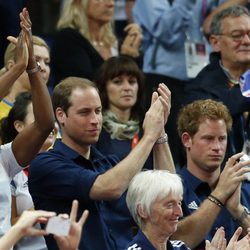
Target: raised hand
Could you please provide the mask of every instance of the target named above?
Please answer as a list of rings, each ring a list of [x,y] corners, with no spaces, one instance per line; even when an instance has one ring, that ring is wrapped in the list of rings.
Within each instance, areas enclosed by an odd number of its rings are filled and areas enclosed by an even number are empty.
[[[35,228],[34,225],[34,224],[38,222],[42,223],[46,223],[50,217],[57,215],[53,212],[49,212],[40,210],[33,210],[31,211],[27,210],[23,212],[21,216],[17,222],[13,227],[15,229],[19,230],[20,235],[23,236],[38,236],[45,235],[47,234],[45,230]]]
[[[34,56],[33,42],[32,33],[32,23],[30,19],[28,10],[25,8],[23,8],[22,12],[19,14],[20,18],[20,25],[22,29],[22,31],[24,35],[28,50],[29,54],[28,66],[27,69],[32,69],[36,67],[36,62]]]
[[[226,245],[225,232],[223,227],[220,227],[216,232],[214,236],[211,241],[211,242],[208,240],[206,240],[206,245],[205,249],[208,250],[226,250]]]
[[[240,226],[235,232],[234,234],[230,240],[226,249],[227,250],[249,250],[250,248],[250,232],[244,237],[240,240],[238,242],[238,239],[242,232],[242,228]]]
[[[134,57],[138,57],[139,55],[139,49],[141,45],[142,39],[143,38],[141,30],[138,24],[130,24],[125,27],[124,31],[128,33],[127,34],[121,46],[121,54],[130,55],[128,56]]]
[[[28,59],[29,55],[27,46],[24,34],[22,31],[19,34],[18,38],[16,38],[12,36],[8,36],[7,39],[8,40],[15,45],[15,64],[23,67],[23,69],[24,71],[28,64]]]
[[[71,225],[70,229],[69,234],[68,236],[58,236],[54,235],[54,237],[60,250],[73,250],[77,249],[80,241],[81,237],[82,228],[88,216],[88,212],[89,213],[86,209],[83,213],[79,221],[77,223],[76,220],[77,213],[78,207],[78,201],[74,200],[72,203],[72,206],[70,215]]]
[[[171,105],[171,93],[167,86],[163,83],[160,83],[157,90],[159,94],[160,98],[161,103],[162,102],[164,109],[164,125],[166,124],[170,113]]]
[[[246,180],[246,173],[250,172],[250,168],[246,166],[250,165],[250,161],[240,162],[239,161],[240,157],[242,157],[243,153],[238,153],[229,158],[227,162],[226,163],[225,167],[221,173],[218,184],[213,192],[213,193],[218,199],[224,203],[226,203],[226,202],[236,190],[239,185],[242,181]]]

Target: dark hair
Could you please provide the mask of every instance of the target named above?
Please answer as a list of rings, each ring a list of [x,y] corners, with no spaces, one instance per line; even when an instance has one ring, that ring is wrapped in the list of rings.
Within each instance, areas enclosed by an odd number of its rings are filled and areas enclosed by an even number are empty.
[[[30,104],[32,100],[30,92],[23,92],[19,94],[18,94],[15,100],[14,104],[9,113],[7,117],[2,118],[0,122],[0,133],[1,139],[3,144],[10,142],[14,140],[18,133],[14,126],[14,122],[18,120],[20,121],[24,121],[27,115],[27,108],[29,104]]]
[[[73,90],[77,88],[85,89],[90,88],[95,88],[98,92],[98,90],[94,83],[88,80],[88,79],[77,77],[67,77],[58,84],[54,89],[52,96],[52,101],[54,112],[55,112],[58,107],[62,108],[62,109],[67,115],[68,108],[72,105],[71,100],[70,98]]]
[[[138,89],[137,100],[131,111],[131,118],[142,119],[144,112],[144,102],[145,98],[144,93],[144,77],[142,72],[137,65],[134,60],[126,56],[119,56],[115,57],[111,57],[102,64],[97,73],[94,81],[98,87],[102,104],[103,111],[109,109],[109,101],[106,89],[106,85],[108,81],[114,78],[119,76],[124,75],[132,76],[136,78],[138,83]]]

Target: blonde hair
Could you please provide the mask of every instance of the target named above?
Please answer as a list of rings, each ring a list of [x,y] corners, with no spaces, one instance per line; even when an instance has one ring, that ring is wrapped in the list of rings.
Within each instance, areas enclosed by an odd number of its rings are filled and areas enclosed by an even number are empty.
[[[90,40],[90,34],[88,25],[87,10],[89,0],[78,0],[79,4],[74,0],[64,0],[64,3],[62,11],[59,20],[57,24],[57,29],[60,30],[64,28],[68,28],[69,27],[78,30],[86,39]],[[105,44],[109,46],[111,46],[116,42],[116,38],[113,32],[112,26],[112,22],[110,21],[111,22],[105,24],[103,27],[102,33],[103,35],[102,39]]]
[[[15,44],[11,43],[10,42],[6,49],[4,55],[4,66],[0,71],[0,76],[6,72],[7,71],[7,67],[8,63],[10,60],[15,61],[15,48],[16,48]],[[48,50],[49,52],[49,47],[47,43],[41,38],[37,36],[34,35],[32,36],[33,40],[33,45],[36,45],[46,47]]]

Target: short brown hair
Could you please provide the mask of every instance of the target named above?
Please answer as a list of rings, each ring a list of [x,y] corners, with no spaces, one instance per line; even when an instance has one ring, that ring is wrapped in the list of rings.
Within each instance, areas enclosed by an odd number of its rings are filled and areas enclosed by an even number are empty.
[[[94,83],[92,82],[87,79],[78,77],[67,77],[58,84],[54,89],[52,96],[52,102],[54,111],[55,113],[56,108],[60,107],[67,114],[68,109],[72,104],[70,98],[73,90],[77,88],[85,89],[89,88],[93,88],[97,90],[98,93],[98,90]]]
[[[228,109],[223,103],[219,102],[209,99],[205,100],[198,100],[182,108],[178,116],[177,124],[178,132],[180,137],[185,132],[186,132],[192,137],[198,132],[199,126],[201,123],[207,119],[216,121],[217,120],[224,120],[225,124],[226,124],[227,132],[230,132],[232,127],[232,118]]]

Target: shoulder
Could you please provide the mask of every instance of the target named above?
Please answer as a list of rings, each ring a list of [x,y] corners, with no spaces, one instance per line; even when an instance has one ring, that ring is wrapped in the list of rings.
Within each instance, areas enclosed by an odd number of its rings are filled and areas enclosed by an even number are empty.
[[[0,146],[0,164],[6,171],[10,177],[12,177],[22,170],[22,169],[17,162],[13,152],[12,149],[12,142],[7,144],[1,145]]]

